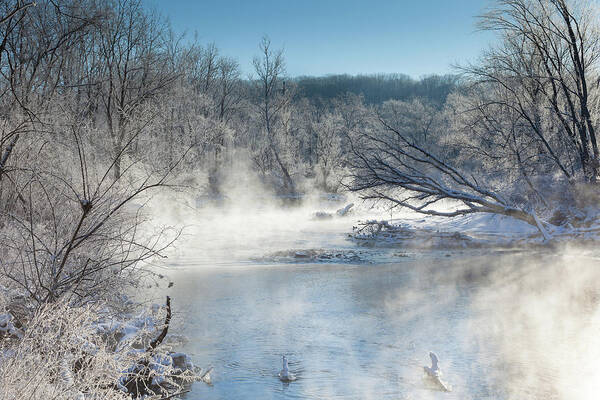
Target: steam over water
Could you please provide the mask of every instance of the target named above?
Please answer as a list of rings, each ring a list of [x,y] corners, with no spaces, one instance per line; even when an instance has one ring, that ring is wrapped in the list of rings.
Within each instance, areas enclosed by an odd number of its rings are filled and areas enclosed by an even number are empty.
[[[194,384],[186,399],[478,399],[595,399],[600,388],[600,302],[599,260],[583,250],[503,252],[489,249],[467,251],[409,251],[406,257],[394,257],[398,249],[361,249],[345,239],[357,217],[314,222],[307,209],[294,208],[269,211],[265,208],[249,212],[243,209],[201,212],[170,262],[169,276],[175,285],[169,290],[179,321],[177,327],[192,340],[180,350],[188,352],[198,365],[214,365],[213,385]],[[251,261],[276,251],[301,249],[360,250],[371,261],[354,264],[337,262],[315,264]],[[429,364],[429,350],[438,353],[443,377],[454,389],[450,394],[433,390],[423,381],[423,365]],[[287,385],[277,379],[283,354],[288,356],[291,371],[300,379]]]

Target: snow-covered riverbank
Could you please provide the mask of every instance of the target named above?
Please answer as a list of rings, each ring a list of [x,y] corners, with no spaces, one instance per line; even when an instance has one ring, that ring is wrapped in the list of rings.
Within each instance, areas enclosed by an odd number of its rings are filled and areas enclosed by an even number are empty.
[[[141,396],[156,399],[185,391],[189,384],[197,380],[210,381],[210,369],[196,367],[188,355],[177,350],[185,341],[185,337],[168,331],[171,314],[170,300],[164,305],[154,304],[146,308],[129,300],[126,296],[115,300],[118,306],[92,304],[74,307],[62,301],[27,312],[25,298],[16,291],[0,288],[0,398],[10,400],[51,398],[59,400],[74,400],[97,399],[118,400]],[[127,308],[129,312],[119,311]]]

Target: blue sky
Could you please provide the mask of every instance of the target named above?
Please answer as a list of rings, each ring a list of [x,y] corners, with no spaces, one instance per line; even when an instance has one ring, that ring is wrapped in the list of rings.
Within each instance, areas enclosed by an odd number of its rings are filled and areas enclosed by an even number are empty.
[[[475,60],[492,39],[490,34],[476,31],[474,18],[489,4],[488,0],[266,0],[147,0],[147,4],[152,5],[169,18],[176,32],[187,32],[187,37],[192,38],[196,32],[201,43],[214,42],[224,55],[232,56],[238,60],[245,74],[252,72],[251,59],[258,51],[258,43],[263,35],[267,35],[276,48],[284,47],[288,75],[322,75],[340,73],[358,74],[363,73],[398,72],[417,77],[429,74],[453,72],[450,65]]]

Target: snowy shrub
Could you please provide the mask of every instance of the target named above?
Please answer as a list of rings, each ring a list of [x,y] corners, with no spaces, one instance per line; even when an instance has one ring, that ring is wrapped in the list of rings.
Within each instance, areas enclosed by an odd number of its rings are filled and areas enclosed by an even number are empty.
[[[164,328],[158,315],[142,313],[136,317],[114,317],[108,309],[102,310],[88,306],[71,308],[64,301],[42,306],[19,330],[18,336],[0,338],[0,398],[8,400],[35,399],[45,400],[51,398],[59,400],[84,399],[128,399],[143,395],[159,397],[181,391],[183,386],[197,379],[196,370],[189,357],[181,353],[174,353],[166,346],[149,346]],[[11,319],[10,314],[0,314],[0,322]]]
[[[0,398],[8,400],[33,399],[48,399],[67,400],[87,398],[113,400],[129,398],[126,393],[114,389],[121,372],[127,366],[127,360],[116,357],[109,351],[96,333],[92,323],[97,316],[90,307],[72,308],[63,303],[42,307],[26,325],[23,338],[16,342],[4,340],[0,342]]]

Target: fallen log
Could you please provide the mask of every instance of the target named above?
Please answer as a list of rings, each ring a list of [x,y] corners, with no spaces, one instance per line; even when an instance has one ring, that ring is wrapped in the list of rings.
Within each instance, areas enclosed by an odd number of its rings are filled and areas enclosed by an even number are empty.
[[[155,349],[159,345],[160,345],[166,336],[168,332],[171,316],[171,301],[170,296],[166,296],[166,315],[164,327],[158,337],[151,342],[146,352],[150,352]]]
[[[153,382],[152,370],[150,366],[153,351],[160,345],[167,335],[171,317],[171,300],[169,296],[166,297],[166,314],[165,323],[160,333],[155,339],[151,341],[145,352],[147,356],[136,365],[132,366],[127,374],[128,378],[123,384],[128,394],[135,398],[147,395],[154,395],[164,392],[164,388],[154,383]]]

